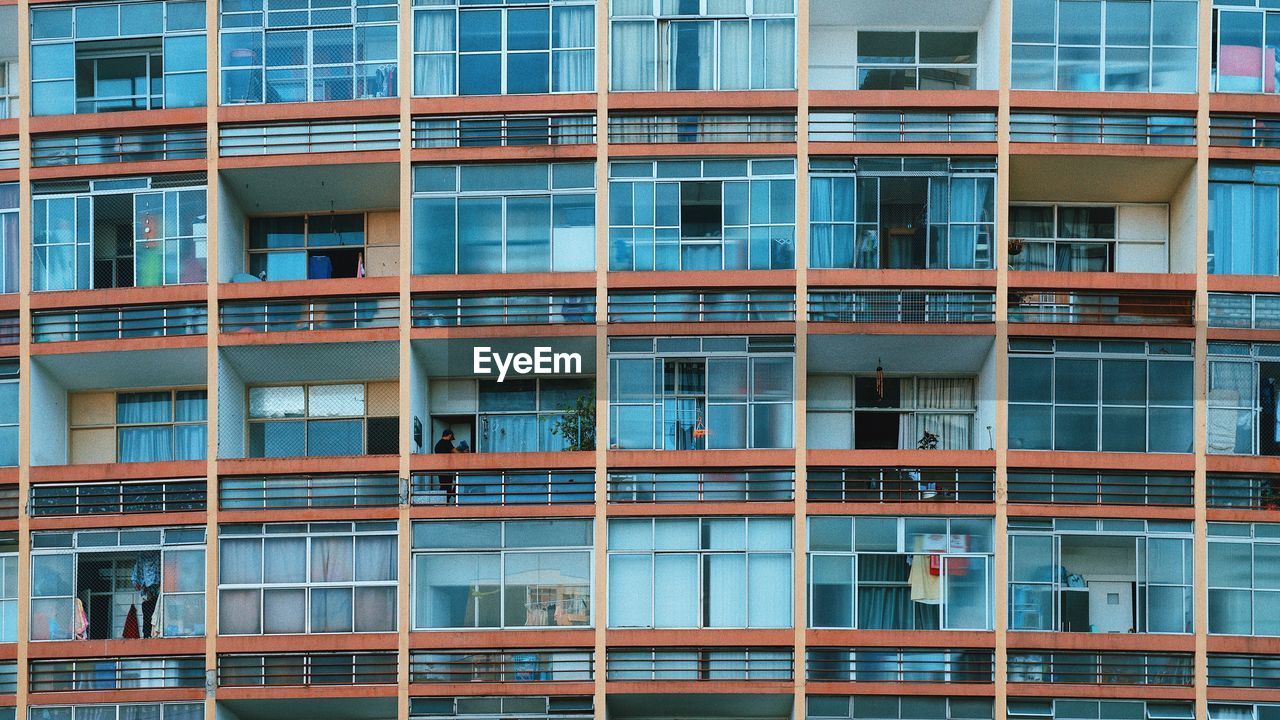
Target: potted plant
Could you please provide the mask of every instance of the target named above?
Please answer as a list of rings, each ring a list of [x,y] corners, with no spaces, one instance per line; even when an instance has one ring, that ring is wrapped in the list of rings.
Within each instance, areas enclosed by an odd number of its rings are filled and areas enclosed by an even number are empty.
[[[595,393],[593,391],[577,398],[573,406],[564,410],[562,415],[555,420],[550,432],[565,438],[567,451],[591,451],[595,449],[596,420]]]

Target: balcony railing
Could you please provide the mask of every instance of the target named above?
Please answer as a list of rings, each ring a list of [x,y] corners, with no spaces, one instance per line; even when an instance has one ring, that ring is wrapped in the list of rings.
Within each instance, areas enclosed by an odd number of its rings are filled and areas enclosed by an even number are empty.
[[[850,468],[815,468],[808,471],[807,492],[809,502],[869,502],[873,503],[898,502],[982,502],[989,503],[994,501],[994,471],[981,469],[929,468],[911,469]]]
[[[646,648],[609,650],[607,657],[607,678],[614,681],[723,680],[790,680],[793,676],[793,657],[791,649],[757,648],[717,648],[713,649]]]
[[[36,343],[206,334],[207,330],[207,309],[203,304],[195,305],[155,305],[129,306],[112,309],[88,309],[32,312],[33,340]]]
[[[161,688],[202,688],[205,683],[204,657],[200,656],[158,657],[90,659],[69,661],[57,660],[33,660],[29,667],[29,690],[34,693],[43,692]]]
[[[1268,510],[1280,509],[1280,474],[1270,475],[1219,474],[1211,473],[1207,475],[1206,503],[1210,507]]]
[[[608,502],[613,503],[691,503],[714,502],[780,502],[794,500],[794,470],[746,470],[741,471],[691,472],[611,472],[608,478]]]
[[[397,682],[397,656],[394,652],[318,653],[222,655],[218,657],[218,685],[225,687],[346,685],[391,685]]]
[[[400,500],[400,483],[396,475],[295,475],[263,477],[228,477],[220,479],[218,491],[220,509],[227,510],[330,507],[363,507],[396,506]]]
[[[468,682],[491,683],[588,682],[593,678],[593,653],[589,650],[502,649],[487,651],[476,650],[415,652],[410,656],[411,683],[464,683]]]
[[[19,165],[20,152],[19,147],[19,140],[16,138],[0,138],[0,169],[17,169]]]
[[[1280,689],[1280,655],[1254,655],[1209,653],[1207,659],[1207,672],[1209,686]]]
[[[592,144],[596,140],[595,117],[591,115],[535,116],[520,115],[491,115],[487,116],[433,117],[414,118],[412,128],[413,148],[439,148]]]
[[[19,343],[20,339],[20,319],[17,313],[4,313],[0,315],[0,346],[5,345],[15,345]]]
[[[1008,667],[1008,681],[1014,683],[1066,683],[1075,684],[1191,686],[1193,674],[1193,656],[1188,653],[1145,653],[1054,651],[1039,652],[1019,650],[1009,652]]]
[[[1208,327],[1275,330],[1280,328],[1280,295],[1270,294],[1228,293],[1209,293],[1208,304]]]
[[[390,150],[399,149],[399,125],[396,119],[349,122],[276,123],[226,126],[219,130],[219,155],[224,156],[238,156]]]
[[[806,655],[806,674],[809,681],[861,682],[992,683],[994,678],[994,654],[992,650],[975,649],[836,648],[810,648]]]
[[[131,482],[90,483],[73,485],[58,485],[35,484],[31,486],[30,511],[31,516],[69,516],[80,515],[203,511],[207,507],[205,479],[185,479]]]
[[[31,146],[32,164],[37,167],[80,165],[129,162],[145,162],[184,159],[202,159],[206,157],[207,130],[195,129],[149,132],[126,132],[107,134],[33,136]]]
[[[1037,291],[1011,290],[1009,294],[1009,321],[1015,323],[1189,326],[1193,325],[1194,297],[1189,293],[1170,293],[1070,291]]]
[[[1080,504],[1099,505],[1116,504],[1190,507],[1193,502],[1193,477],[1188,474],[1110,473],[1009,471],[1009,503],[1039,504]]]
[[[411,311],[413,327],[433,327],[507,325],[583,324],[594,323],[596,309],[595,296],[590,294],[536,294],[528,295],[494,296],[486,295],[447,296],[426,295],[413,297]]]
[[[0,662],[0,694],[16,694],[17,690],[17,664],[11,660],[7,662]]]
[[[992,112],[868,111],[856,112],[812,112],[809,118],[809,140],[814,142],[996,142],[996,114]]]
[[[272,332],[347,329],[395,328],[399,322],[399,299],[394,296],[371,298],[335,298],[313,301],[291,299],[283,300],[223,303],[220,308],[221,328],[222,333]]]
[[[1255,147],[1280,147],[1280,116],[1243,116],[1211,114],[1209,124],[1209,143],[1213,146]]]
[[[1011,117],[1011,142],[1166,145],[1193,145],[1195,141],[1195,117],[1190,115],[1161,115],[1054,113],[1015,113]]]
[[[610,323],[696,322],[717,322],[794,321],[796,312],[794,292],[758,291],[739,291],[735,292],[673,292],[643,293],[621,292],[610,293],[608,301],[608,319]]]
[[[0,520],[5,520],[16,519],[18,516],[19,496],[18,487],[15,485],[0,485]]]
[[[994,293],[985,291],[856,289],[852,290],[818,290],[809,293],[809,321],[814,322],[869,323],[962,324],[994,322]]]
[[[589,471],[574,471],[508,472],[501,471],[492,473],[417,473],[412,477],[411,502],[415,505],[535,505],[590,504],[594,498],[594,473]]]
[[[771,114],[690,114],[686,115],[610,115],[608,124],[609,142],[658,144],[669,143],[740,143],[763,142],[796,142],[797,124],[795,115]]]

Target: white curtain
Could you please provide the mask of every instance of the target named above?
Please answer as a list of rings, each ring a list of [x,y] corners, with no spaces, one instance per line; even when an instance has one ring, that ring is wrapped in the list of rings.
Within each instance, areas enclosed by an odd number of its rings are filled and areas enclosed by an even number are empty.
[[[673,22],[669,27],[670,60],[668,68],[669,90],[714,90],[715,76],[715,37],[717,22],[700,20]]]
[[[973,411],[975,405],[972,378],[936,378],[922,377],[917,379],[913,407],[931,410]],[[938,449],[970,449],[972,415],[956,413],[923,413],[917,412],[914,433],[917,443],[926,431],[938,436]]]
[[[705,624],[710,627],[745,627],[747,623],[747,609],[746,554],[733,554],[713,554],[704,556],[703,560],[707,567],[707,579],[705,589],[704,605],[709,614]]]
[[[750,27],[748,21],[721,21],[719,25],[720,43],[719,54],[720,90],[741,90],[750,89],[750,71],[751,67],[750,46]]]
[[[553,7],[553,38],[557,38],[556,48],[588,48],[579,50],[558,50],[553,53],[553,92],[594,91],[594,53],[591,49],[594,45],[594,8],[589,6]]]
[[[414,94],[423,96],[455,95],[454,70],[456,43],[456,13],[452,11],[417,11],[414,16],[414,43],[415,57],[414,80]]]
[[[749,601],[748,627],[785,627],[791,624],[791,593],[789,587],[791,576],[789,556],[784,554],[769,554],[751,553],[749,557],[748,571]]]
[[[753,21],[753,32],[764,33],[763,42],[757,41],[758,50],[752,64],[755,70],[752,87],[756,89],[791,89],[795,87],[795,73],[796,53],[794,20],[788,19],[774,19]]]
[[[611,89],[616,91],[637,90],[654,90],[656,71],[656,23],[650,19],[639,21],[616,21],[612,23],[611,56],[616,59],[611,64]]]

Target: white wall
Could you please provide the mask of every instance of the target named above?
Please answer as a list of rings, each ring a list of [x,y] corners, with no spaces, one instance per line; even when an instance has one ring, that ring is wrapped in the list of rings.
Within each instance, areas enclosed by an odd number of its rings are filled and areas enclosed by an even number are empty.
[[[218,373],[218,458],[241,458],[246,456],[245,438],[246,434],[246,421],[248,414],[246,384],[229,362],[220,358]]]
[[[425,369],[417,353],[411,350],[409,354],[409,372],[406,380],[409,384],[409,422],[412,429],[413,419],[417,418],[422,424],[422,448],[411,447],[412,452],[430,452],[435,439],[431,437],[431,425],[428,412],[428,389]],[[409,442],[412,442],[412,430]]]
[[[30,408],[38,408],[39,412],[23,412],[23,421],[30,424],[30,456],[32,465],[62,465],[68,463],[68,394],[64,387],[58,383],[48,371],[42,368],[38,362],[32,362],[28,379],[31,389]]]
[[[1169,269],[1169,207],[1163,204],[1128,204],[1117,207],[1117,225],[1116,229],[1117,247],[1115,268],[1117,272],[1167,273]]]
[[[1196,266],[1197,243],[1196,238],[1196,217],[1194,171],[1189,171],[1171,199],[1170,210],[1170,271],[1177,273],[1194,273]]]
[[[997,401],[997,371],[996,354],[993,346],[987,355],[979,371],[977,381],[977,404],[974,422],[972,449],[979,450],[993,449]]]
[[[999,81],[999,52],[1002,41],[1000,22],[999,2],[992,2],[988,8],[979,30],[978,41],[978,63],[976,83],[978,89],[991,90],[998,89]]]
[[[219,178],[217,185],[219,201],[218,232],[218,243],[219,251],[217,277],[219,282],[230,282],[233,275],[240,272],[248,272],[244,260],[246,248],[245,233],[246,217],[234,194],[229,191],[227,179]]]

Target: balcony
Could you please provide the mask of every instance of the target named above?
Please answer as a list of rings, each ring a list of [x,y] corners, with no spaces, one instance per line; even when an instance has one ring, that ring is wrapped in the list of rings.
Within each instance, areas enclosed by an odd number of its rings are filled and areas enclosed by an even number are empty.
[[[32,340],[36,343],[137,338],[172,337],[191,335],[203,335],[207,333],[207,310],[205,304],[173,304],[169,305],[135,305],[104,309],[96,308],[33,311],[32,316]]]
[[[29,691],[33,693],[52,692],[170,688],[203,688],[205,682],[204,659],[199,656],[151,657],[132,659],[104,658],[71,661],[53,660],[36,660],[31,662],[28,677]]]
[[[490,473],[467,472],[439,473],[414,473],[410,490],[410,501],[413,505],[432,506],[503,505],[517,506],[591,504],[594,497],[594,473],[587,471],[501,471]]]
[[[994,503],[994,471],[981,469],[923,468],[919,469],[867,468],[810,468],[807,479],[808,501],[815,503],[833,502],[884,503],[918,502],[973,503]]]
[[[1256,293],[1232,293],[1210,292],[1209,296],[1208,309],[1208,325],[1212,328],[1246,329],[1257,330],[1280,330],[1280,295]]]
[[[1168,474],[1121,472],[1094,473],[1063,471],[1048,471],[1040,472],[1011,470],[1008,475],[1008,501],[1012,504],[1138,505],[1177,507],[1191,507],[1193,497],[1193,480],[1190,474]]]
[[[1209,507],[1266,510],[1280,509],[1280,475],[1258,475],[1209,473],[1207,477],[1206,501]]]
[[[1215,113],[1210,115],[1209,128],[1209,142],[1211,146],[1220,147],[1268,148],[1280,147],[1280,117],[1275,116],[1231,115]]]
[[[716,322],[729,323],[752,322],[790,322],[795,320],[796,306],[794,293],[773,291],[744,290],[725,292],[659,292],[655,293],[617,292],[609,293],[608,322],[613,323],[641,323]]]
[[[775,681],[792,679],[792,650],[752,647],[746,648],[687,649],[676,648],[612,649],[608,651],[606,672],[608,681]]]
[[[850,112],[826,111],[809,113],[809,141],[816,143],[840,142],[875,143],[994,143],[996,139],[996,114],[992,112],[953,112],[920,110],[882,110]]]
[[[988,291],[928,290],[898,290],[864,289],[849,290],[820,289],[809,292],[809,322],[920,324],[969,324],[994,322],[994,293]]]
[[[785,502],[794,499],[794,470],[721,470],[713,472],[645,472],[641,471],[621,472],[616,471],[609,474],[607,488],[608,502],[619,504],[748,502]]]
[[[1017,143],[1046,143],[1152,145],[1178,145],[1189,146],[1195,144],[1195,117],[1191,115],[1146,115],[1122,113],[1044,113],[1014,112],[1011,116],[1011,141]]]
[[[1131,685],[1191,687],[1193,675],[1193,655],[1177,653],[1137,653],[1050,651],[1029,651],[1019,650],[1009,652],[1008,677],[1010,683],[1078,684],[1097,685]]]
[[[31,487],[29,511],[32,517],[57,517],[114,514],[200,512],[207,508],[205,479],[128,482],[110,482],[74,485],[52,484],[36,484]]]
[[[1014,290],[1009,293],[1010,323],[1110,325],[1133,325],[1189,327],[1194,324],[1194,296],[1189,293],[1159,293],[1124,291],[1108,292],[1078,291],[1034,291]]]
[[[395,475],[370,474],[341,474],[337,475],[285,475],[230,477],[220,478],[218,486],[218,503],[221,510],[268,510],[292,508],[342,508],[393,507],[400,502],[400,481]]]
[[[471,326],[591,324],[595,322],[596,303],[594,294],[547,293],[524,295],[469,295],[449,296],[416,294],[412,299],[412,323],[414,328]]]
[[[426,116],[414,118],[412,126],[412,148],[442,148],[519,147],[571,145],[590,145],[596,142],[595,115],[513,115],[486,115],[450,117]]]
[[[905,648],[878,648],[809,648],[806,659],[806,677],[810,682],[905,683],[992,683],[994,679],[994,659],[992,650],[952,650]]]
[[[395,685],[397,676],[397,659],[394,653],[363,652],[351,653],[316,652],[301,654],[250,654],[218,655],[218,686],[223,687],[334,686],[373,685]]]
[[[1208,653],[1208,686],[1217,687],[1272,689],[1280,688],[1280,657],[1273,655],[1256,655]]]
[[[796,119],[794,115],[774,114],[739,114],[699,113],[701,114],[652,115],[610,114],[608,131],[610,144],[729,143],[736,144],[770,142],[793,143],[796,139]]]
[[[223,157],[360,152],[398,150],[400,143],[398,123],[394,119],[359,121],[318,121],[299,123],[248,123],[227,125],[220,128],[218,142],[219,155]]]
[[[285,300],[258,302],[228,302],[220,305],[221,332],[226,333],[261,333],[353,329],[397,328],[399,323],[399,299],[395,295],[386,297],[328,298],[321,301],[299,300]]]
[[[117,132],[108,134],[44,135],[33,137],[31,148],[33,167],[57,167],[114,163],[156,162],[160,161],[202,159],[206,158],[207,132],[204,128],[147,132]]]
[[[414,684],[449,683],[517,684],[530,683],[591,683],[594,675],[592,653],[589,649],[504,649],[490,651],[478,650],[456,651],[413,651],[410,660],[410,682]]]

